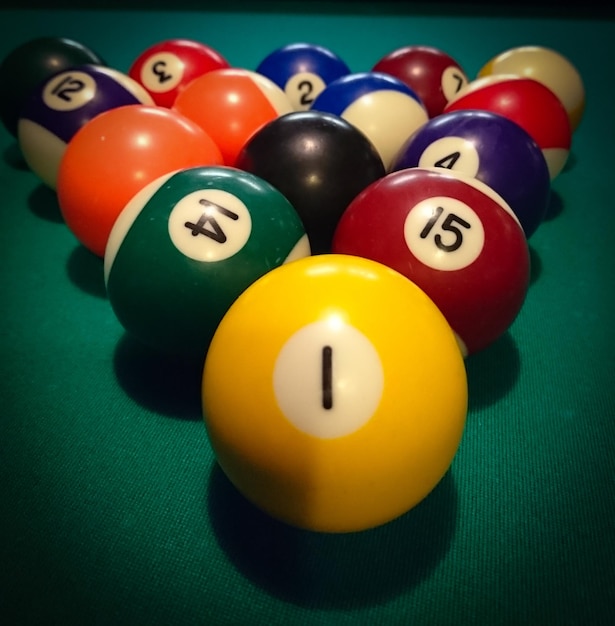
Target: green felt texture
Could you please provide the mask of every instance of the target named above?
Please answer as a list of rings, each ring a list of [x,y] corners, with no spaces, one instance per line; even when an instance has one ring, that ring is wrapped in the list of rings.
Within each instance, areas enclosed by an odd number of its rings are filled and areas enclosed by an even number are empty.
[[[441,47],[459,60],[470,76],[495,54],[511,46],[538,42],[568,55],[584,75],[588,104],[567,169],[554,181],[549,217],[531,239],[533,275],[526,303],[510,331],[488,350],[467,359],[470,409],[463,441],[449,473],[426,500],[396,521],[365,533],[334,536],[295,530],[268,518],[240,498],[215,464],[200,415],[200,368],[156,356],[126,336],[106,300],[102,261],[83,249],[64,225],[54,193],[41,185],[22,162],[14,138],[0,128],[0,184],[2,203],[0,251],[0,624],[313,625],[610,624],[615,614],[615,440],[613,239],[615,228],[612,145],[615,134],[613,66],[615,23],[586,15],[584,19],[464,14],[367,14],[344,2],[324,12],[233,10],[232,4],[210,11],[0,10],[0,58],[28,38],[45,35],[69,36],[90,45],[112,65],[124,71],[143,48],[164,38],[183,37],[205,41],[223,53],[232,64],[253,69],[274,47],[306,39],[332,48],[356,71],[369,69],[382,55],[405,44],[422,43]]]

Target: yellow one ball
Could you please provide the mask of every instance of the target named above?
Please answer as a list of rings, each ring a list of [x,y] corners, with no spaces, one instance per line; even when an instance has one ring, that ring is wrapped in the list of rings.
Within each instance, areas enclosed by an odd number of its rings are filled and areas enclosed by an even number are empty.
[[[381,263],[349,255],[327,254],[308,257],[271,270],[240,295],[219,324],[205,359],[202,384],[203,415],[208,435],[218,463],[235,487],[250,501],[275,518],[300,528],[325,532],[354,532],[381,525],[407,512],[430,493],[450,467],[461,440],[467,413],[467,381],[464,361],[453,331],[434,303],[411,281]]]
[[[512,74],[534,79],[551,89],[561,101],[568,114],[572,131],[576,130],[582,118],[585,107],[585,90],[582,78],[578,70],[571,61],[560,53],[544,46],[528,45],[509,49],[498,54],[485,64],[478,72],[478,77],[496,74]]]

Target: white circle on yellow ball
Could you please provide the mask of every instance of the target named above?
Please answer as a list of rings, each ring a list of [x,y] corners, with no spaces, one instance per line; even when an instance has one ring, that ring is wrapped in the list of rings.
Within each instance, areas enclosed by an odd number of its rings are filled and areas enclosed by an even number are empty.
[[[354,432],[369,420],[379,405],[384,386],[384,373],[378,352],[367,337],[336,314],[332,314],[328,318],[305,326],[291,336],[284,345],[275,362],[273,377],[274,392],[282,413],[299,430],[313,436],[326,439],[344,436]]]

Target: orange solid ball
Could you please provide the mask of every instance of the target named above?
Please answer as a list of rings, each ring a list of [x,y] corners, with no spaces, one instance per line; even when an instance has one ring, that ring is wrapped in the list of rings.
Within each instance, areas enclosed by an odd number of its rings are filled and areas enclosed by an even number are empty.
[[[208,72],[193,80],[177,97],[172,108],[200,125],[212,138],[220,148],[226,165],[234,166],[239,152],[255,132],[267,123],[280,116],[293,111],[293,105],[284,91],[270,79],[250,70],[235,68],[224,68]]]
[[[66,225],[84,246],[98,256],[103,257],[110,232],[116,219],[126,204],[146,185],[162,175],[180,169],[197,166],[221,165],[223,160],[220,150],[208,134],[194,122],[167,108],[147,105],[127,105],[110,110],[95,117],[78,131],[69,143],[60,164],[57,187],[58,202]]]

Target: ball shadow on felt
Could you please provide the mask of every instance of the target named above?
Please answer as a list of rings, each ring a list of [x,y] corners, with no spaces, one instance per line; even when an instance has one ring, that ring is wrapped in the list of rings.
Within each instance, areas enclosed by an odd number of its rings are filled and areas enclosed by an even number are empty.
[[[530,266],[530,287],[536,283],[539,279],[542,273],[543,266],[541,258],[536,248],[529,244]]]
[[[56,192],[45,184],[41,183],[32,190],[27,200],[30,211],[38,217],[47,221],[59,224],[65,224],[58,201]]]
[[[25,159],[17,141],[13,141],[4,149],[3,156],[4,161],[10,168],[22,171],[31,171]]]
[[[564,201],[559,193],[552,189],[549,198],[549,200],[545,216],[544,217],[543,222],[547,222],[557,218],[563,213],[564,209]]]
[[[378,604],[407,591],[428,576],[446,554],[455,530],[458,500],[454,479],[450,470],[427,497],[406,514],[382,526],[359,532],[337,534],[321,533],[295,528],[274,519],[251,504],[232,485],[218,465],[214,463],[207,487],[207,512],[219,544],[239,571],[255,584],[272,594],[295,604],[315,608],[353,608]]]
[[[465,362],[468,381],[469,411],[494,404],[506,396],[514,387],[519,377],[521,366],[519,350],[511,334],[506,332],[492,344],[483,350],[467,357]]]
[[[67,273],[70,280],[76,287],[85,293],[104,299],[107,297],[104,279],[104,274],[103,259],[95,255],[80,244],[74,247],[67,260]]]
[[[183,359],[162,354],[146,346],[127,333],[123,333],[116,346],[113,362],[117,380],[126,393],[139,404],[148,410],[177,419],[198,421],[202,419],[201,396],[201,382],[203,363],[200,359]]]

